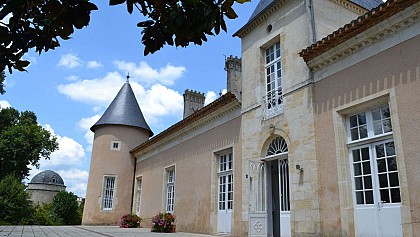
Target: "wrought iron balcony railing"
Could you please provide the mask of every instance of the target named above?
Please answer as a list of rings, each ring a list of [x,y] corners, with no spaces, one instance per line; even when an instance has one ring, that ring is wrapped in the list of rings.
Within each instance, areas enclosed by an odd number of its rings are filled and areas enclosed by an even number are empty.
[[[264,107],[263,114],[263,119],[268,119],[273,117],[279,114],[283,113],[283,99],[282,88],[278,86],[277,90],[274,90],[267,93],[263,98]]]

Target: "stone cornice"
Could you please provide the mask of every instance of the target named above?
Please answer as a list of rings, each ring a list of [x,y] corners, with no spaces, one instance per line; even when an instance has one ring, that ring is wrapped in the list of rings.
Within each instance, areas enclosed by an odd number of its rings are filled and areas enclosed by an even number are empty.
[[[330,0],[330,1],[335,3],[355,13],[359,15],[365,14],[368,11],[364,8],[359,6],[358,5],[347,0]]]
[[[377,14],[376,18],[382,20],[377,22],[369,24],[370,23],[363,24],[362,20],[356,20],[356,23],[362,24],[359,29],[363,27],[366,28],[354,35],[351,31],[358,31],[358,29],[354,27],[345,26],[334,33],[330,35],[330,39],[323,39],[323,40],[305,50],[300,53],[311,70],[317,71],[365,48],[398,32],[420,20],[419,3],[420,0],[407,0],[405,1],[417,2],[414,6],[405,8],[383,19],[377,12],[370,12],[370,14]],[[350,31],[351,37],[346,37],[346,35],[340,36],[345,31]],[[336,43],[332,42],[329,44],[326,43],[330,40],[333,41],[339,41]],[[317,45],[321,45],[324,44],[326,46],[317,48]],[[340,40],[340,38],[349,38],[345,40]],[[389,0],[391,2],[400,2],[397,0],[393,1]],[[393,7],[389,11],[395,10]],[[334,36],[337,39],[333,39]],[[375,10],[380,10],[379,8]]]
[[[236,110],[240,111],[241,104],[234,96],[230,94],[227,98],[220,98],[219,101],[215,101],[213,105],[212,104],[208,105],[208,108],[204,107],[201,116],[200,111],[187,118],[176,124],[159,134],[155,137],[133,149],[131,152],[137,157],[140,156],[147,156],[151,152],[157,148],[161,149],[166,146],[182,137],[186,136],[191,133],[198,130],[203,127],[215,120],[224,116]],[[241,114],[238,112],[238,116]]]
[[[233,35],[234,37],[237,36],[240,38],[242,38],[245,36],[259,25],[269,17],[272,13],[276,11],[284,5],[287,0],[278,0],[276,1],[275,1],[271,4],[263,11],[259,14],[249,21],[235,33]]]

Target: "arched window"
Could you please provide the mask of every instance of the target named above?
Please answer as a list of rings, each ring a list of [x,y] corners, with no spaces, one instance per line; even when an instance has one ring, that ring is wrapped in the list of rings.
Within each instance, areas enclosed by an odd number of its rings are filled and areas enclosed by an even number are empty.
[[[267,150],[266,156],[270,156],[274,155],[288,152],[288,149],[286,141],[281,137],[277,137],[273,139],[269,145],[268,149]]]

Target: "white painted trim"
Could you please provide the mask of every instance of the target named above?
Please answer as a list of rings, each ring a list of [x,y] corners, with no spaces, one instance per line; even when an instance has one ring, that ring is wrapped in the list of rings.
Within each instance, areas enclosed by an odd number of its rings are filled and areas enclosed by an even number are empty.
[[[121,149],[122,142],[117,140],[112,140],[110,146],[110,150],[113,151],[120,151]],[[117,144],[117,148],[114,147],[114,144]]]
[[[100,197],[100,211],[103,212],[111,212],[115,210],[116,201],[117,197],[117,193],[118,175],[114,174],[105,174],[103,175],[102,176],[102,185]],[[114,190],[112,200],[112,208],[110,209],[104,209],[103,206],[104,193],[105,183],[105,178],[108,177],[114,177]]]
[[[174,163],[170,165],[165,167],[164,166],[163,179],[163,190],[162,194],[163,203],[162,208],[163,212],[167,212],[167,196],[168,178],[168,172],[169,170],[173,170],[174,172],[174,179],[173,186],[175,189],[176,185],[176,173],[177,175],[176,168],[176,164]],[[176,191],[175,190],[173,194],[174,196],[173,211],[168,213],[174,213],[175,209],[175,200],[176,200],[175,196]]]

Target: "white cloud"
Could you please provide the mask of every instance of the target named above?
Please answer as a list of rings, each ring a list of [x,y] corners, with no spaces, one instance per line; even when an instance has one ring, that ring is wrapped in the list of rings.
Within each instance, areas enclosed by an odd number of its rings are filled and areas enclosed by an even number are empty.
[[[62,55],[59,61],[58,66],[62,66],[71,69],[77,67],[82,66],[82,61],[76,54],[68,53],[69,54]]]
[[[65,85],[59,85],[58,90],[59,92],[68,96],[73,100],[83,102],[97,106],[108,106],[117,93],[121,87],[125,80],[119,73],[115,72],[110,72],[103,78],[98,78],[90,80],[78,80],[72,83]]]
[[[205,101],[205,105],[207,105],[214,101],[216,98],[217,100],[217,96],[215,92],[213,91],[208,91],[206,94]]]
[[[28,179],[26,182],[27,183],[37,174],[42,171],[47,170],[52,170],[56,172],[63,178],[64,182],[67,187],[66,190],[75,193],[76,195],[84,197],[86,192],[87,183],[88,175],[88,171],[82,170],[81,171],[80,167],[85,159],[85,152],[82,146],[77,142],[74,139],[64,136],[57,135],[49,124],[45,124],[43,127],[57,137],[57,141],[59,144],[59,149],[51,154],[50,160],[41,159],[39,162],[40,164],[40,169],[36,169],[36,167],[29,167],[31,168]]]
[[[79,76],[73,75],[71,75],[65,78],[67,81],[75,81],[79,79]]]
[[[83,118],[78,122],[78,127],[85,132],[84,138],[89,146],[85,149],[91,152],[92,148],[94,136],[94,133],[90,130],[91,126],[92,126],[99,120],[101,116],[99,115],[94,115],[94,116]]]
[[[164,67],[157,69],[153,69],[146,61],[141,61],[138,66],[135,63],[122,61],[114,61],[117,68],[125,73],[129,72],[133,79],[144,83],[148,86],[157,83],[162,84],[167,86],[174,85],[175,81],[182,77],[183,73],[187,70],[182,66],[175,66],[168,64]]]
[[[102,110],[102,107],[100,106],[95,106],[91,109],[94,110],[92,111],[96,113]]]
[[[0,109],[3,108],[7,108],[11,107],[10,103],[8,101],[4,100],[0,100]]]
[[[89,174],[88,171],[81,170],[79,169],[72,168],[70,169],[64,170],[60,170],[56,171],[63,179],[66,186],[66,191],[72,192],[79,196],[85,197],[85,195],[87,187],[87,183]]]
[[[49,124],[45,124],[43,127],[57,137],[57,141],[59,145],[59,149],[52,153],[49,160],[41,159],[39,163],[40,163],[41,168],[54,168],[61,167],[65,165],[71,165],[78,166],[86,159],[84,150],[81,144],[71,138],[65,136],[63,137],[56,134]]]
[[[80,80],[64,85],[59,85],[57,90],[61,93],[66,95],[73,100],[82,102],[93,105],[95,113],[99,112],[98,107],[107,108],[125,81],[125,78],[117,72],[112,72],[107,74],[104,78],[98,78],[90,80]],[[144,116],[149,124],[155,124],[159,122],[158,117],[165,116],[170,116],[178,118],[182,118],[183,102],[183,98],[181,94],[161,84],[156,84],[150,87],[150,89],[146,89],[137,82],[131,81],[130,84],[133,89]],[[85,136],[86,140],[90,138]]]
[[[214,101],[215,100],[219,97],[220,91],[217,95],[214,91],[209,91],[206,93],[205,104],[206,105],[207,105]],[[222,96],[223,95],[227,93],[227,89],[223,89],[221,92]]]
[[[94,69],[95,68],[99,68],[104,66],[100,63],[96,61],[88,61],[87,63],[87,67],[90,68]]]
[[[181,118],[183,110],[183,96],[176,91],[159,84],[153,85],[150,90],[144,91],[139,84],[133,84],[133,89],[137,97],[142,99],[138,101],[143,113],[146,118],[147,122],[151,124],[155,124],[159,123],[159,117],[166,116],[171,116]]]

